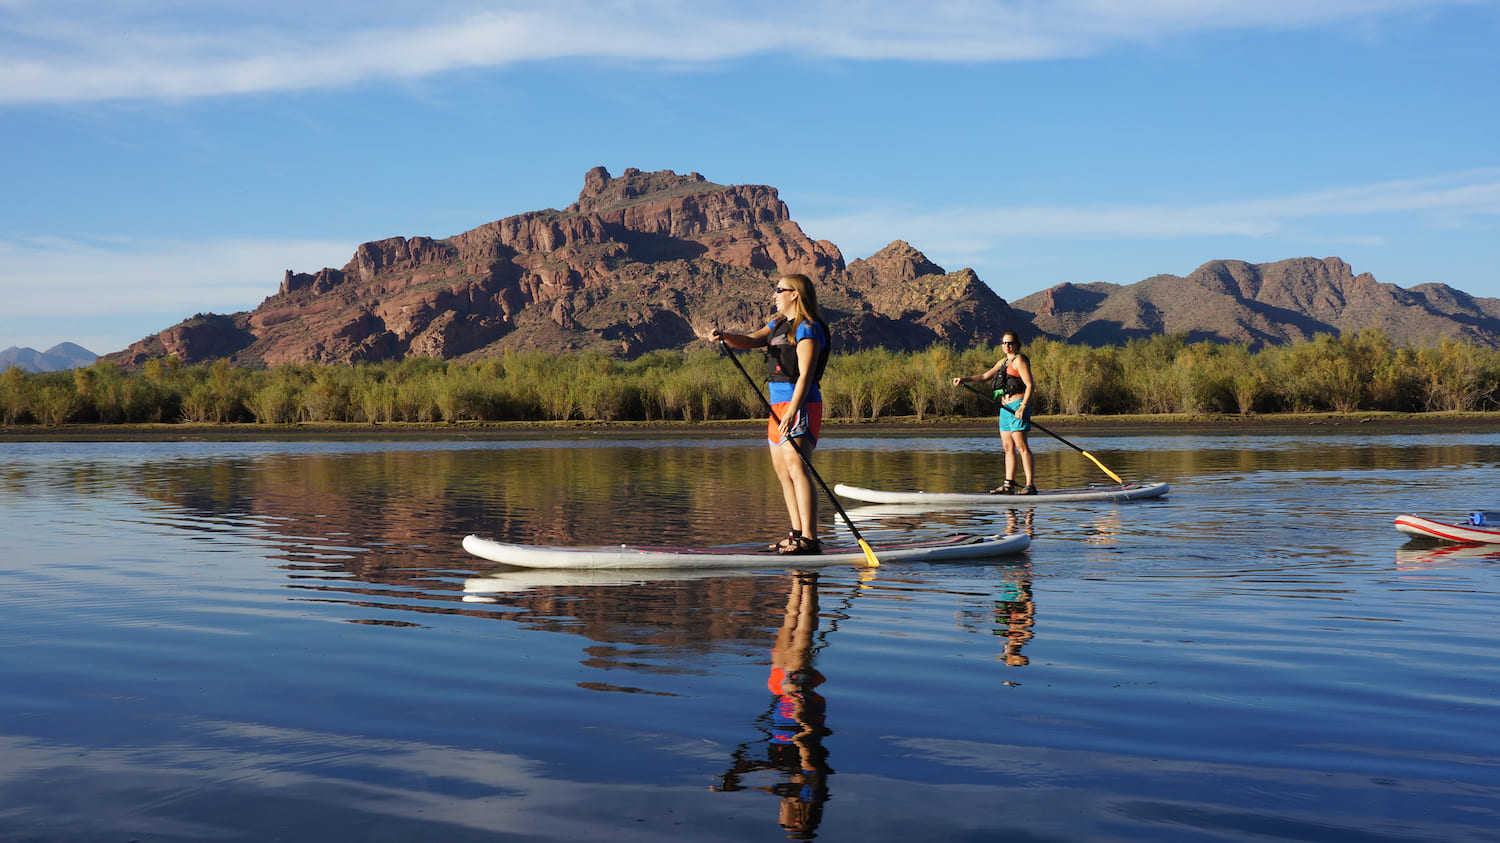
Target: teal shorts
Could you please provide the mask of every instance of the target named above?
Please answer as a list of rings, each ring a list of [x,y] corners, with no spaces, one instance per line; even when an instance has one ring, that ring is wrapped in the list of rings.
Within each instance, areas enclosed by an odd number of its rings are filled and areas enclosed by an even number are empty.
[[[1029,405],[1019,418],[1011,412],[1001,411],[998,420],[999,430],[1003,432],[1028,432],[1031,426],[1029,422],[1031,413]],[[1005,401],[1003,405],[1013,410],[1021,404],[1020,397],[1010,401]]]

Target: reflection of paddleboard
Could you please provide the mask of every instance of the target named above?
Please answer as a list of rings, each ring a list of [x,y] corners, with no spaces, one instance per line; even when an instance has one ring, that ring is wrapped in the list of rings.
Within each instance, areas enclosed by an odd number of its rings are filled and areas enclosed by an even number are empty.
[[[667,583],[740,576],[772,577],[778,574],[763,572],[758,574],[708,569],[681,569],[639,573],[614,569],[535,569],[508,567],[492,571],[482,576],[466,579],[464,583],[465,600],[485,595],[523,592],[543,588],[611,587],[638,585],[656,582]]]
[[[811,555],[788,555],[771,552],[748,552],[741,548],[684,548],[617,546],[589,547],[546,547],[504,543],[470,535],[463,540],[463,548],[473,554],[497,563],[534,568],[801,568],[836,565],[868,565],[866,555],[859,546],[832,547],[825,545],[824,553]],[[938,540],[872,546],[879,562],[917,561],[974,560],[1018,553],[1029,547],[1030,537],[1024,534],[982,536],[961,533]]]
[[[846,509],[846,513],[852,520],[859,520],[909,518],[926,515],[936,510],[953,509],[952,505],[932,504],[870,504]],[[835,528],[841,526],[835,522]]]
[[[1153,498],[1165,495],[1170,487],[1164,482],[1147,482],[1079,488],[1043,490],[1031,495],[975,493],[944,493],[913,491],[885,491],[840,484],[834,487],[835,493],[849,498],[873,503],[975,505],[979,506],[994,505],[1013,506],[1060,502],[1119,501]]]
[[[1419,516],[1406,514],[1395,517],[1394,522],[1395,529],[1409,536],[1434,539],[1447,542],[1471,544],[1500,544],[1500,527],[1483,527],[1464,524],[1449,524]]]

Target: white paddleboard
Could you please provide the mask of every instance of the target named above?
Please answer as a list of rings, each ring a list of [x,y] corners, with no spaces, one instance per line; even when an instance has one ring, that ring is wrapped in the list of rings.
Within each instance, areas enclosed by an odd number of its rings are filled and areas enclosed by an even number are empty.
[[[1123,501],[1153,498],[1165,495],[1170,487],[1162,481],[1065,489],[1049,489],[1030,495],[979,493],[957,493],[877,490],[843,484],[834,485],[834,493],[853,499],[873,503],[904,504],[943,504],[969,506],[984,506],[995,505],[1012,506],[1062,502]]]
[[[869,565],[865,553],[858,545],[835,547],[825,544],[822,554],[796,555],[747,551],[740,548],[687,548],[620,546],[574,547],[550,547],[505,543],[469,534],[463,541],[463,548],[470,553],[496,563],[532,568],[802,568],[840,565]],[[1004,535],[959,534],[931,541],[877,545],[871,547],[879,562],[979,560],[1019,553],[1029,548],[1031,538],[1023,533]]]

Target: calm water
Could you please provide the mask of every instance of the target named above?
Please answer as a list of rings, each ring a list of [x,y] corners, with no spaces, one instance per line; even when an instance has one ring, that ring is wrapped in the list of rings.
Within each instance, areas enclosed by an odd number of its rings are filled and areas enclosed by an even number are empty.
[[[1036,539],[1029,553],[1008,562],[620,577],[499,571],[459,549],[466,532],[537,543],[765,544],[785,529],[764,446],[754,437],[450,442],[0,443],[0,841],[620,840],[1051,841],[1494,841],[1500,817],[1500,552],[1413,546],[1389,525],[1403,511],[1458,518],[1472,509],[1500,509],[1500,434],[1473,430],[1426,434],[1343,427],[1285,434],[1070,435],[1120,475],[1171,482],[1171,496],[1149,502],[921,512],[845,502],[868,538],[1024,528]],[[818,461],[827,481],[933,490],[986,488],[997,481],[993,434],[880,438],[833,428]],[[1080,454],[1038,437],[1038,485],[1055,487],[1104,479]]]

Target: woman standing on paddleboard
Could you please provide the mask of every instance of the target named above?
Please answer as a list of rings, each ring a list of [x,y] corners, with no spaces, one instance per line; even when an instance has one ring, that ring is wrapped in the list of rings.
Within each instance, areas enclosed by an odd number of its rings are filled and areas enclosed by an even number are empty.
[[[829,332],[820,315],[812,281],[803,274],[791,274],[780,277],[771,296],[777,314],[763,327],[749,334],[726,333],[715,329],[709,338],[737,349],[767,348],[771,413],[768,425],[768,437],[773,465],[780,481],[792,526],[787,538],[768,548],[786,554],[820,554],[821,544],[817,537],[817,493],[803,456],[810,461],[821,427],[823,407],[819,384],[829,355]]]
[[[1033,395],[1033,380],[1028,358],[1020,352],[1020,337],[1013,331],[1007,331],[1000,340],[1004,355],[993,367],[980,375],[955,377],[952,382],[956,386],[968,382],[991,382],[996,399],[1002,406],[998,419],[1005,459],[1005,479],[1001,486],[990,491],[996,494],[1037,494],[1033,481],[1033,458],[1027,442],[1027,433],[1030,429],[1030,402]],[[1023,469],[1026,480],[1024,487],[1016,486],[1014,479],[1018,459]]]

